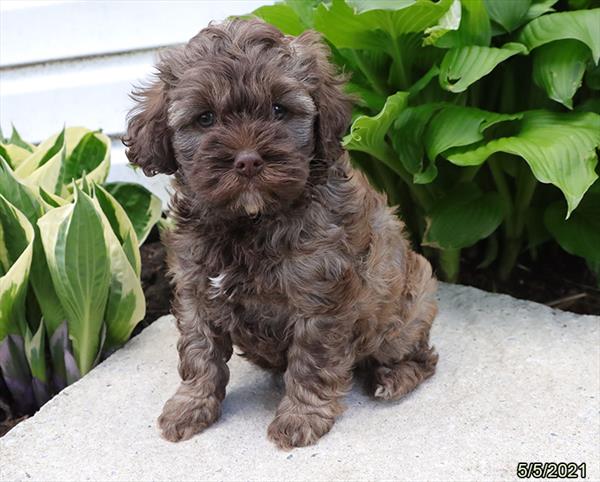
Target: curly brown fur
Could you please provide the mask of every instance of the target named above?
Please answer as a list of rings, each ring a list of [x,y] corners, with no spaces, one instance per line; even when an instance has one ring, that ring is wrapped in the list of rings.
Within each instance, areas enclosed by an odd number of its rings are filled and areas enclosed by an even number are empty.
[[[331,429],[336,417],[343,412],[342,398],[351,388],[353,367],[362,362],[370,366],[373,397],[389,400],[403,396],[433,374],[438,357],[429,345],[429,330],[436,313],[435,282],[428,261],[410,250],[401,224],[383,196],[372,189],[362,174],[352,168],[339,142],[350,121],[351,102],[342,90],[343,80],[328,61],[328,51],[314,31],[291,38],[259,20],[236,20],[205,28],[185,46],[162,53],[155,82],[133,94],[139,103],[131,115],[125,140],[131,162],[142,167],[147,174],[175,172],[172,212],[177,226],[169,236],[170,266],[175,287],[174,311],[181,334],[179,343],[181,386],[165,406],[159,422],[164,438],[175,441],[189,438],[217,420],[229,377],[227,364],[235,344],[246,358],[262,367],[284,372],[285,394],[267,433],[282,449],[312,444]],[[259,172],[249,178],[236,167],[242,151],[256,163]],[[207,112],[212,112],[214,125],[206,125]]]

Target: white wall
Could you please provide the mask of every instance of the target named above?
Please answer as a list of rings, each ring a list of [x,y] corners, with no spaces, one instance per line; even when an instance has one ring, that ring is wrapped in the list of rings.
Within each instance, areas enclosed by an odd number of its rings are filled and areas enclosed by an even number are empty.
[[[151,75],[156,49],[185,42],[212,20],[221,20],[231,15],[244,14],[273,1],[263,0],[87,0],[76,1],[54,0],[0,0],[0,125],[6,136],[13,123],[27,141],[38,142],[67,125],[81,125],[93,129],[100,128],[113,139],[111,180],[137,180],[165,198],[166,175],[149,179],[129,169],[119,138],[124,131],[126,114],[132,106],[128,96],[132,86]]]

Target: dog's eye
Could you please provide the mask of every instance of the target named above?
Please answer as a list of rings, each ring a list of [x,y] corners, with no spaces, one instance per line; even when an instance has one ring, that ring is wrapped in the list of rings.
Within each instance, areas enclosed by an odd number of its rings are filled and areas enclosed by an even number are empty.
[[[284,107],[279,104],[273,104],[272,109],[275,119],[279,120],[283,119],[286,115],[287,111]]]
[[[207,111],[199,115],[198,119],[198,123],[203,127],[209,127],[213,125],[214,123],[214,116],[213,112]]]

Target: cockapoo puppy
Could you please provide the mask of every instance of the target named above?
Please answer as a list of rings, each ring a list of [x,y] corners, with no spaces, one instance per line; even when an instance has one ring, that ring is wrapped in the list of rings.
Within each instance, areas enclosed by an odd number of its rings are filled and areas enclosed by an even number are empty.
[[[235,20],[206,27],[186,45],[162,52],[155,81],[132,94],[138,103],[131,114],[125,140],[129,160],[151,175],[161,172],[175,175],[172,208],[175,227],[168,236],[169,262],[175,288],[174,312],[181,336],[178,343],[181,386],[164,407],[158,423],[166,440],[186,440],[218,420],[229,377],[228,362],[235,344],[247,359],[262,367],[284,373],[285,391],[267,436],[281,448],[311,445],[332,428],[335,418],[343,412],[343,396],[350,390],[354,366],[366,366],[373,396],[386,401],[401,398],[434,373],[438,356],[429,345],[429,331],[437,310],[434,295],[436,285],[429,262],[411,250],[403,234],[403,225],[386,204],[385,196],[375,191],[361,173],[352,168],[340,142],[350,123],[351,101],[342,91],[343,81],[328,60],[329,51],[314,31],[292,38],[260,20]]]

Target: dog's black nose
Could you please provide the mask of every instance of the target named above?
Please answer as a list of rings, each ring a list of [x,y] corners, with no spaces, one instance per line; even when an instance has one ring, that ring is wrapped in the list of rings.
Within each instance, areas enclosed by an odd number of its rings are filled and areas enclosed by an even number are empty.
[[[260,155],[256,152],[251,150],[244,150],[237,154],[234,161],[234,168],[238,173],[248,177],[252,177],[258,174],[263,169],[264,162]]]

